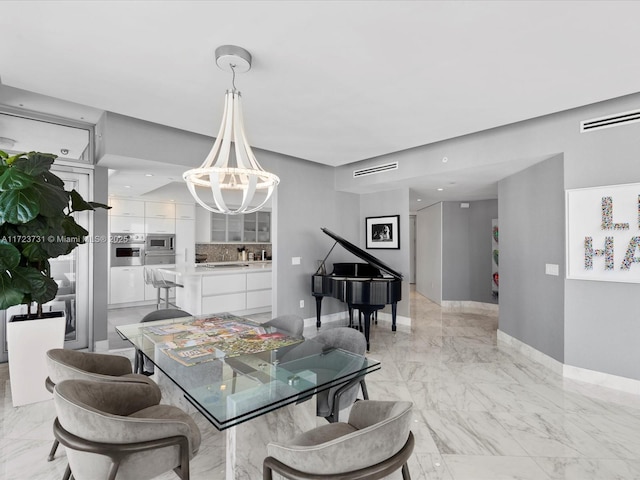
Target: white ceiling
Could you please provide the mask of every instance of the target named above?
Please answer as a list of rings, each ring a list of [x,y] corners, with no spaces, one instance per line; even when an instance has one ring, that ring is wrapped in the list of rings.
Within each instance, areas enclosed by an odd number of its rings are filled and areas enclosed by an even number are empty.
[[[221,118],[223,94],[230,87],[231,75],[216,68],[212,52],[221,44],[237,44],[249,50],[255,56],[252,70],[238,77],[235,84],[243,92],[245,124],[251,145],[308,160],[336,166],[632,93],[638,91],[640,64],[636,59],[640,36],[640,2],[588,1],[448,2],[430,1],[234,1],[22,2],[2,1],[0,77],[4,85],[207,135],[215,135]],[[495,181],[505,175],[504,166],[488,170],[470,189],[495,192]]]

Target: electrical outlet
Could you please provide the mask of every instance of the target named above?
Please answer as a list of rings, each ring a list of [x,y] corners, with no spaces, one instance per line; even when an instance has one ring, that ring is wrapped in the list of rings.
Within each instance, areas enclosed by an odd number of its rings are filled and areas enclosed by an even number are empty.
[[[304,300],[300,300],[300,308],[304,308],[304,302],[305,304]]]

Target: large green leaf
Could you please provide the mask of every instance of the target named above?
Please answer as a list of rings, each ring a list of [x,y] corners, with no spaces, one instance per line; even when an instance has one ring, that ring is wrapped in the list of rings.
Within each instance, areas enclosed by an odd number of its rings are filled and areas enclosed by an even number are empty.
[[[29,152],[26,157],[21,157],[13,163],[13,167],[31,176],[36,176],[50,170],[52,164],[57,157],[52,154],[46,154],[35,152]]]
[[[4,310],[12,306],[23,303],[24,294],[14,286],[13,278],[5,272],[0,272],[0,310]]]
[[[71,203],[73,211],[79,211],[94,210],[93,206],[89,202],[85,201],[79,193],[75,189],[70,192]]]
[[[47,235],[51,234],[51,229],[48,222],[46,217],[38,216],[30,221],[24,224],[17,226],[18,231],[24,236],[29,237],[36,237],[40,238]],[[60,226],[60,230],[62,229]]]
[[[38,303],[45,303],[55,298],[58,289],[58,285],[54,280],[40,272],[37,268],[31,267],[18,267],[12,272],[14,283],[13,287],[19,290],[23,290],[23,294],[29,294],[32,300]]]
[[[61,188],[47,183],[37,182],[34,186],[40,207],[40,214],[46,217],[55,217],[66,214],[65,211],[69,205],[69,192],[68,192]]]
[[[87,202],[93,207],[93,209],[99,208],[104,209],[111,209],[112,207],[106,204],[97,202],[89,201],[91,202]]]
[[[70,237],[74,237],[78,239],[78,243],[84,243],[85,239],[89,232],[83,227],[77,223],[73,217],[69,216],[62,220],[61,224],[64,229],[66,235]]]
[[[9,223],[18,224],[27,223],[36,217],[40,211],[40,205],[38,201],[38,197],[36,191],[31,188],[21,190],[11,190],[0,193],[0,224],[5,222]]]
[[[8,159],[8,154],[5,152],[1,150],[0,151],[0,158],[6,159],[7,157]]]
[[[22,255],[30,262],[38,262],[50,258],[50,255],[47,249],[44,248],[47,243],[46,238],[44,242],[36,243],[37,242],[25,244],[22,250]]]
[[[61,179],[56,175],[49,171],[45,172],[41,175],[41,177],[42,181],[55,186],[59,187],[64,188],[64,181]]]
[[[31,186],[34,182],[34,178],[14,167],[8,168],[0,175],[0,191],[17,190],[21,190]]]
[[[13,245],[4,240],[0,240],[0,272],[2,272],[16,268],[19,264],[21,256],[20,251]]]

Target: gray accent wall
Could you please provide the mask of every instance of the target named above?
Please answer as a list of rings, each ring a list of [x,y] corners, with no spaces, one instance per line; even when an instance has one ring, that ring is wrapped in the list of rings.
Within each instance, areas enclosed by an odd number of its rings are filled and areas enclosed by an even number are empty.
[[[100,160],[106,155],[126,158],[151,160],[163,163],[196,167],[202,163],[211,149],[213,144],[214,138],[165,126],[110,112],[106,112],[101,118],[96,128],[96,159]]]
[[[359,242],[352,242],[393,269],[403,274],[402,289],[402,299],[397,306],[397,315],[408,317],[410,313],[410,272],[409,201],[409,189],[396,189],[372,194],[364,194],[360,196],[360,219],[358,223],[359,235],[354,238],[359,238]],[[391,216],[400,214],[399,223],[399,249],[366,249],[365,218],[370,217]],[[383,311],[390,312],[388,305]]]
[[[109,244],[104,242],[95,242],[92,244],[93,252],[93,338],[94,342],[108,339],[107,330],[108,321],[107,316],[108,294],[109,285],[108,280],[108,268]],[[108,168],[96,166],[94,170],[93,201],[108,204]],[[104,209],[97,209],[93,214],[93,224],[94,228],[93,235],[108,237],[108,211]]]
[[[500,280],[500,330],[559,361],[564,363],[564,299],[565,227],[563,157],[558,155],[499,182],[500,258],[499,270]],[[558,264],[560,269],[560,276],[545,275],[545,264]]]
[[[491,241],[492,227],[492,220],[498,217],[498,200],[484,200],[486,201],[466,202],[470,208],[461,208],[461,202],[442,202],[443,265],[442,272],[442,301],[473,301],[485,303],[498,303],[493,297],[491,288],[492,260],[492,245]]]
[[[442,203],[438,203],[418,211],[416,217],[416,236],[418,240],[416,244],[416,291],[432,301],[440,305],[442,300]]]

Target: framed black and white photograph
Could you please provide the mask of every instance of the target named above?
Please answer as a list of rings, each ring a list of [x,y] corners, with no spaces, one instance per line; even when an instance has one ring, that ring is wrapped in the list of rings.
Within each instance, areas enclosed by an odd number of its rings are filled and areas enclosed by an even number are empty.
[[[400,249],[399,236],[399,214],[394,216],[366,217],[366,249]]]

